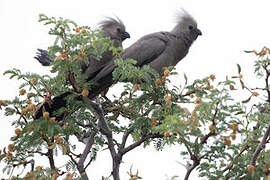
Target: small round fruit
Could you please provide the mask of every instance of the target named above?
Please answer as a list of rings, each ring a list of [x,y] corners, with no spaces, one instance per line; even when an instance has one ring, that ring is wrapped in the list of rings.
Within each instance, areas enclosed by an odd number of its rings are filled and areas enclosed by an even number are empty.
[[[73,30],[78,33],[80,32],[80,28],[78,27],[77,27]]]
[[[209,127],[210,132],[211,131],[214,131],[215,127],[212,123]]]
[[[155,117],[153,117],[151,118],[152,126],[156,126],[156,122],[157,118]]]
[[[243,75],[241,74],[239,74],[238,78],[242,79],[243,77]]]
[[[231,134],[232,141],[233,140],[237,139],[236,138],[236,134],[232,133],[234,134]]]
[[[17,136],[21,134],[22,132],[22,130],[18,128],[16,128],[15,131],[15,133]]]
[[[49,120],[50,122],[54,124],[55,122],[56,124],[56,118],[55,117],[51,117]]]
[[[253,172],[255,170],[255,166],[254,166],[250,164],[250,166],[249,164],[247,168],[248,172],[252,173],[250,172]]]
[[[6,155],[6,158],[9,160],[13,158],[13,154],[10,152],[9,151]]]
[[[210,78],[213,82],[216,78],[214,74],[211,74],[210,77]]]
[[[134,84],[133,89],[134,87],[134,91],[136,91],[140,89],[140,85],[138,84]]]
[[[84,30],[83,28],[81,31],[82,34],[85,34],[86,32],[85,28]]]
[[[37,166],[36,165],[35,170],[40,171],[42,170],[42,167],[41,166]]]
[[[19,90],[19,95],[24,95],[26,92],[26,90],[22,88],[22,89]]]
[[[169,130],[164,132],[164,137],[169,137],[170,135],[170,131]]]
[[[13,152],[14,152],[15,146],[14,144],[9,144],[8,147],[8,151]]]
[[[197,97],[195,101],[197,104],[201,103],[202,101],[200,97]]]
[[[228,146],[231,146],[231,142],[230,138],[226,137],[228,138],[225,138],[225,140],[224,144]]]
[[[84,88],[81,93],[83,97],[88,97],[89,93],[89,91],[85,88]]]
[[[165,69],[163,73],[164,75],[165,76],[169,76],[170,72],[167,68],[166,71]]]
[[[55,180],[59,177],[59,174],[55,173],[52,175],[52,179]]]
[[[43,112],[43,117],[47,119],[48,117],[49,119],[49,112]]]
[[[30,81],[31,84],[36,84],[37,80],[37,78],[32,78]]]

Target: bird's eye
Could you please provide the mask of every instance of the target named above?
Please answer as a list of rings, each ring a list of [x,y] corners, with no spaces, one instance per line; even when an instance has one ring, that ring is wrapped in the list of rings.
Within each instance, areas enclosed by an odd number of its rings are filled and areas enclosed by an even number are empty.
[[[119,28],[117,28],[117,32],[121,32],[121,29]]]
[[[193,28],[194,27],[190,25],[189,28],[189,30],[192,30]]]

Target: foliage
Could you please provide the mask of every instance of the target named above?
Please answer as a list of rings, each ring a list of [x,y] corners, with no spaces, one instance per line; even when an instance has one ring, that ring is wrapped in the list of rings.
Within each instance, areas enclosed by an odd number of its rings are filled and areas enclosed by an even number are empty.
[[[153,144],[157,150],[167,149],[167,145],[184,145],[181,154],[185,161],[180,163],[187,167],[186,180],[194,169],[198,170],[200,176],[210,179],[258,179],[262,177],[269,177],[270,153],[265,147],[269,142],[270,96],[269,81],[270,71],[269,48],[263,48],[262,52],[251,51],[260,57],[255,63],[255,73],[259,79],[265,78],[265,87],[248,87],[244,80],[240,65],[238,65],[238,74],[221,82],[216,82],[214,73],[204,78],[189,82],[188,77],[184,74],[184,82],[180,87],[171,85],[170,78],[177,75],[172,66],[167,68],[161,76],[148,66],[140,68],[136,66],[136,61],[130,59],[122,60],[119,54],[120,49],[113,47],[110,39],[101,37],[101,32],[92,30],[86,26],[79,27],[71,20],[50,18],[45,15],[40,15],[40,21],[53,26],[48,33],[57,37],[53,46],[49,47],[49,52],[52,56],[57,55],[52,65],[52,72],[57,74],[53,76],[40,76],[36,74],[24,73],[17,69],[9,70],[4,73],[11,78],[23,80],[18,95],[12,100],[1,100],[0,105],[8,116],[17,117],[11,125],[16,129],[9,145],[0,152],[0,159],[6,163],[5,172],[11,177],[21,179],[23,175],[14,173],[14,168],[20,166],[24,167],[29,164],[32,166],[32,171],[25,174],[24,179],[57,179],[58,175],[70,179],[88,179],[86,170],[102,149],[108,148],[112,156],[113,169],[112,176],[116,180],[122,157],[131,150],[143,144],[145,148]],[[87,81],[85,75],[81,73],[77,60],[81,59],[87,64],[87,57],[91,55],[98,59],[107,48],[120,58],[114,63],[118,66],[113,73],[114,80],[126,82],[122,93],[112,101],[102,97],[91,100],[85,97],[81,100],[75,99],[89,89],[96,83]],[[70,91],[71,95],[67,99],[69,105],[52,114],[47,113],[44,103],[53,103],[52,98]],[[37,155],[47,157],[50,163],[49,167],[38,166],[33,162]],[[248,90],[249,96],[240,100],[234,100],[233,95]],[[66,156],[66,165],[62,167],[55,167],[55,160]],[[140,179],[139,170],[134,174],[131,168],[128,173],[132,180]],[[36,112],[42,108],[43,117],[35,119]],[[64,112],[67,113],[63,120],[58,121],[56,117]],[[81,143],[85,143],[85,148],[81,152],[77,147]],[[127,145],[127,140],[130,135],[133,140],[132,144]],[[120,135],[122,136],[121,142],[115,138]],[[177,179],[179,176],[174,176],[170,179]],[[111,177],[102,177],[103,180]],[[76,137],[76,142],[71,140]]]

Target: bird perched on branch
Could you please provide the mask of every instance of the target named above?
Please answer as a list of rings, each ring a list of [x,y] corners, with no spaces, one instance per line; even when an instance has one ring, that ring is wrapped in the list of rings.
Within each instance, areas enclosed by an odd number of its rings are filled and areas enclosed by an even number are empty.
[[[102,32],[102,36],[105,37],[109,37],[113,42],[113,46],[116,47],[122,47],[122,43],[125,39],[130,38],[130,34],[127,32],[124,24],[119,18],[115,18],[107,17],[107,18],[100,22],[99,24],[99,28]],[[97,60],[95,57],[91,56],[88,57],[89,64],[87,66],[82,60],[78,60],[81,66],[82,72],[86,74],[88,78],[92,78],[95,74],[97,72],[109,61],[113,59],[113,55],[112,51],[108,50],[101,55],[101,59]],[[38,49],[37,56],[33,57],[36,59],[44,66],[49,66],[51,62],[53,62],[52,58],[49,56],[48,51],[40,49]]]
[[[130,58],[137,61],[137,66],[141,67],[145,65],[149,65],[159,73],[161,74],[163,68],[170,66],[174,66],[187,55],[188,51],[192,44],[202,33],[198,28],[195,20],[190,14],[183,10],[183,12],[177,16],[177,21],[175,26],[170,32],[166,32],[162,31],[146,35],[141,38],[136,42],[122,52],[121,57],[124,59]],[[119,57],[116,57],[111,60],[104,66],[93,76],[89,80],[95,81],[97,85],[90,89],[89,97],[90,99],[96,97],[100,93],[108,88],[115,83],[116,83],[113,79],[112,73],[116,67],[113,61]],[[53,104],[49,111],[53,112],[62,107],[65,103],[65,99],[69,94],[69,92],[53,98]]]
[[[126,28],[123,22],[117,17],[115,18],[108,17],[103,20],[104,21],[99,22],[99,28],[102,32],[102,36],[105,37],[109,37],[113,42],[114,47],[122,47],[122,42],[128,38],[130,38],[130,34],[126,31]],[[112,51],[108,50],[101,55],[101,59],[97,60],[95,57],[91,56],[88,57],[88,65],[85,64],[82,60],[78,60],[78,64],[79,62],[82,70],[82,73],[85,73],[90,80],[99,70],[103,68],[106,63],[113,59],[113,55]],[[52,104],[45,102],[43,105],[48,112],[52,113],[53,111],[65,106],[66,106],[67,103],[65,99],[66,96],[70,95],[70,92],[68,92],[54,98]],[[40,49],[38,49],[37,56],[33,58],[38,60],[43,66],[49,66],[51,62],[53,62],[52,58],[49,56],[48,51]],[[41,108],[37,111],[36,115],[36,119],[42,116],[42,108]]]
[[[158,32],[146,35],[141,38],[136,42],[126,49],[124,51],[121,56],[124,59],[130,58],[137,61],[137,66],[141,67],[144,65],[148,65],[154,69],[161,74],[164,67],[174,66],[187,55],[188,51],[192,44],[202,33],[197,27],[197,23],[193,17],[187,12],[184,9],[181,14],[180,12],[177,17],[177,22],[174,28],[169,32]],[[115,83],[112,78],[112,73],[116,66],[114,63],[115,58],[108,63],[91,79],[99,84],[92,89],[89,94],[89,98],[92,98],[98,95],[100,92],[109,87],[114,83]]]

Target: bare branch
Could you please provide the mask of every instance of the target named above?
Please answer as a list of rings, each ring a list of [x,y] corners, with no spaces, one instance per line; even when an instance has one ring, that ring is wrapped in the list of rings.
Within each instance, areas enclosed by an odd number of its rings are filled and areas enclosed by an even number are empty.
[[[257,147],[255,151],[252,156],[251,161],[251,163],[254,167],[256,164],[256,160],[259,155],[259,154],[261,151],[261,150],[265,148],[265,145],[267,141],[268,136],[269,138],[270,132],[270,123],[269,123],[266,131],[261,142],[260,143]]]
[[[268,69],[267,70],[267,65],[266,65],[263,67],[266,72],[266,76],[265,81],[266,85],[266,89],[268,96],[267,102],[270,103],[270,96],[269,81],[270,73]]]
[[[38,151],[25,151],[30,154],[32,153],[35,154],[39,154],[43,156],[47,156],[47,153],[45,153]]]
[[[95,140],[96,139],[94,139],[97,133],[96,129],[95,132],[94,130],[88,139],[84,150],[80,157],[80,158],[77,165],[78,170],[80,173],[83,179],[88,180],[88,177],[86,173],[85,172],[84,163],[87,157],[90,152]]]
[[[194,155],[192,156],[191,157],[192,161],[193,159],[193,164],[191,166],[187,167],[187,170],[184,180],[188,180],[189,177],[191,173],[200,163],[200,158],[198,158]]]
[[[119,150],[121,153],[121,155],[123,155],[133,149],[139,146],[144,142],[149,139],[156,138],[160,138],[165,137],[161,134],[157,133],[155,134],[151,134],[144,136],[142,136],[140,140],[135,142],[127,147]]]
[[[127,130],[124,134],[122,139],[122,143],[120,144],[119,149],[123,149],[125,147],[127,139],[128,139],[128,137],[132,131],[133,130]]]

